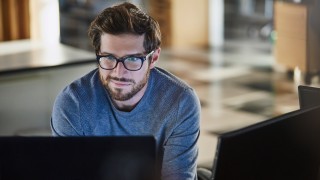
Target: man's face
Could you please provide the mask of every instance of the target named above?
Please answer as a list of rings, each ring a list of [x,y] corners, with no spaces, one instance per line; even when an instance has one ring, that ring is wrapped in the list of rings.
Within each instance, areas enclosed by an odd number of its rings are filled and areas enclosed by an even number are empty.
[[[137,96],[141,97],[145,91],[147,82],[149,77],[150,69],[154,67],[153,63],[150,64],[148,60],[145,60],[140,70],[134,71],[127,70],[121,62],[118,63],[117,67],[111,70],[105,70],[99,67],[100,78],[104,86],[109,92],[114,100],[119,101],[126,101],[136,97]],[[99,55],[107,55],[111,54],[117,58],[124,57],[130,55],[144,56],[150,52],[145,52],[143,45],[144,39],[144,35],[133,35],[129,34],[113,35],[105,33],[101,36],[101,44],[100,51]]]

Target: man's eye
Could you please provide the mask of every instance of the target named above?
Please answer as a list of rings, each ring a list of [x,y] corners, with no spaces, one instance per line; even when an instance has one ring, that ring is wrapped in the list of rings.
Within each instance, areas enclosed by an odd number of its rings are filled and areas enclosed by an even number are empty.
[[[104,57],[109,60],[116,61],[116,58],[114,56],[110,55]]]
[[[132,56],[133,57],[130,57],[126,58],[126,61],[130,61],[135,62],[136,61],[140,61],[140,58]]]

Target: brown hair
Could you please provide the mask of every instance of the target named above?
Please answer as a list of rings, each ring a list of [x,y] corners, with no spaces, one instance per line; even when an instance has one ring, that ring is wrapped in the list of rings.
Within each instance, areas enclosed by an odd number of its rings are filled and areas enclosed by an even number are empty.
[[[150,52],[155,49],[160,47],[161,41],[161,37],[160,28],[158,22],[144,12],[136,6],[130,3],[126,2],[121,4],[106,8],[93,20],[89,28],[88,33],[96,53],[99,53],[100,49],[101,39],[101,34],[106,33],[114,35],[125,34],[145,35],[144,42],[143,46],[146,52]]]

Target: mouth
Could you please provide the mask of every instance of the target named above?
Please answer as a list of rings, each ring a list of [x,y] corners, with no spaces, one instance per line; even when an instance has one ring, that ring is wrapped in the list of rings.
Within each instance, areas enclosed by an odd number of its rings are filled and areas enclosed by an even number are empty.
[[[111,87],[109,88],[114,88],[121,89],[131,86],[135,84],[135,81],[132,79],[125,78],[113,77],[110,76],[106,78],[107,79],[103,81],[105,85]]]
[[[109,83],[115,88],[124,88],[132,85],[133,83],[133,81],[129,79],[119,78],[110,78],[110,79]]]
[[[119,81],[115,80],[111,80],[110,83],[112,83],[115,87],[120,88],[126,87],[131,85],[131,83],[129,82]]]

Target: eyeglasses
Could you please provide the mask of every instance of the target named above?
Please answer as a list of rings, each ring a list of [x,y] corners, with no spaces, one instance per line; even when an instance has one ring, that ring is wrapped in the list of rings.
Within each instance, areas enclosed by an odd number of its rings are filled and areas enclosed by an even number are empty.
[[[101,68],[107,70],[111,70],[117,67],[118,63],[121,62],[127,70],[133,71],[137,71],[141,69],[142,66],[144,61],[147,60],[150,55],[155,51],[151,51],[151,52],[144,56],[136,56],[132,55],[123,57],[121,58],[117,58],[113,55],[109,54],[111,55],[100,56],[102,55],[96,55],[96,58]]]

